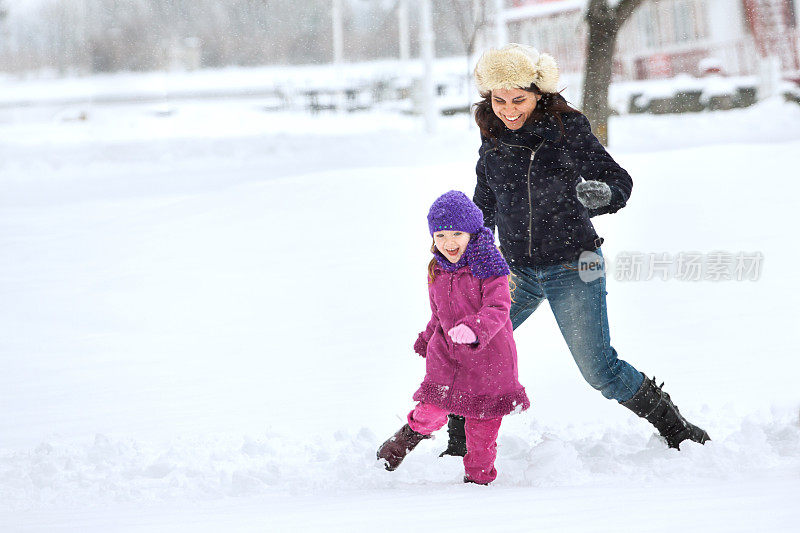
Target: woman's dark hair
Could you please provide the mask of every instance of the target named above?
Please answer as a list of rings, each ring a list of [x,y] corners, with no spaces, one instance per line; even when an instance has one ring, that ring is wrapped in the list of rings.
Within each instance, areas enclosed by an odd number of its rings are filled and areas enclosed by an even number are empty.
[[[543,119],[547,115],[551,115],[556,119],[563,135],[564,129],[561,114],[574,112],[579,113],[579,111],[571,107],[560,93],[542,93],[535,84],[523,90],[542,96],[526,123]],[[505,126],[500,118],[496,116],[492,108],[491,92],[481,92],[482,100],[474,104],[475,110],[475,120],[483,136],[489,138],[497,138],[504,131]]]

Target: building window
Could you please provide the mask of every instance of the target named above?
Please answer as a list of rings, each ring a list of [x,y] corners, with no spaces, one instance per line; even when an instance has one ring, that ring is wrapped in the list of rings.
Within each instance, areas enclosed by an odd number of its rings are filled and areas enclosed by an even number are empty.
[[[673,25],[674,35],[674,42],[679,43],[683,41],[696,41],[699,37],[695,23],[696,19],[694,5],[684,0],[673,3],[673,13],[674,21]]]
[[[787,14],[786,12],[788,18],[787,22],[789,27],[793,28],[797,27],[797,9],[796,0],[787,0]]]
[[[652,4],[645,4],[640,7],[639,20],[640,33],[644,38],[646,48],[655,48],[658,43],[658,37],[657,14]]]

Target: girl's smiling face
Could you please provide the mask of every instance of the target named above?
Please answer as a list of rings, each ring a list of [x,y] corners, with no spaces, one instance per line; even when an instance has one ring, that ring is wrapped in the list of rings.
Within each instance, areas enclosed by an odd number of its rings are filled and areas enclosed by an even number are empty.
[[[533,92],[520,89],[497,89],[492,91],[491,98],[492,108],[495,114],[502,120],[506,127],[512,130],[516,130],[520,128],[530,116],[537,104],[541,96]]]
[[[434,243],[439,252],[452,263],[457,263],[462,256],[471,237],[469,233],[458,231],[444,230],[434,232]]]

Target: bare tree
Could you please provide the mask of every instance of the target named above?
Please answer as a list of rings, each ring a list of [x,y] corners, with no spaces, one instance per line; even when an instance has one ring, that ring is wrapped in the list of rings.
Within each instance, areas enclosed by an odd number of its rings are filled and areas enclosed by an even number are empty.
[[[489,23],[487,9],[486,0],[450,0],[455,27],[466,55],[467,69],[466,74],[467,80],[471,79],[472,69],[472,58],[475,52],[481,30]],[[470,91],[467,91],[467,109],[471,108],[472,102]]]
[[[4,4],[4,0],[0,0],[0,24],[2,24],[8,13],[6,6]],[[2,49],[2,45],[6,44],[4,43],[0,43],[0,49]],[[1,34],[0,37],[2,37]]]
[[[621,0],[612,7],[613,0],[591,0],[585,15],[589,29],[583,88],[583,111],[592,125],[594,133],[603,144],[608,144],[608,120],[611,113],[608,101],[616,40],[620,29],[644,0]]]
[[[330,0],[134,0],[38,0],[36,8],[21,11],[3,21],[3,45],[0,49],[0,71],[17,72],[55,69],[62,74],[159,69],[168,64],[170,50],[177,49],[190,42],[197,47],[202,67],[329,62],[332,54],[331,41]],[[393,0],[349,0],[344,2],[345,57],[351,61],[395,56],[397,48]],[[472,51],[478,46],[475,5],[482,9],[491,0],[459,0],[457,10],[451,9],[451,0],[433,0],[437,58]],[[413,30],[417,18],[411,16],[410,48],[419,48],[418,32]],[[12,9],[13,1],[0,0],[0,8]]]
[[[478,36],[481,30],[487,23],[487,12],[485,0],[450,0],[451,10],[454,19],[454,23],[463,46],[469,60],[470,56],[474,53]]]

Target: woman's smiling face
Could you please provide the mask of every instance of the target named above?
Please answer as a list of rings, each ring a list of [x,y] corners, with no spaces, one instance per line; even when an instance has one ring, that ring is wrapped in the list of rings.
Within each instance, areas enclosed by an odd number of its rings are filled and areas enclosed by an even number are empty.
[[[448,231],[438,231],[434,233],[434,243],[439,252],[452,263],[457,263],[462,256],[470,240],[471,235],[469,233],[457,231]]]
[[[514,130],[519,129],[529,117],[535,108],[541,96],[533,92],[520,89],[497,89],[492,91],[491,99],[493,111],[503,122],[507,128]]]

